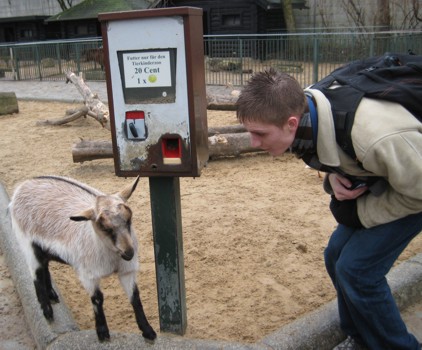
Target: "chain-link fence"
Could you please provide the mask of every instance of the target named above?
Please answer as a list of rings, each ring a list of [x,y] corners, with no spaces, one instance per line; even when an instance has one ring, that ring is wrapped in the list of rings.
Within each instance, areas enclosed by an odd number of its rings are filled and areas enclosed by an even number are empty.
[[[267,69],[271,67],[291,74],[305,87],[320,79],[337,67],[351,60],[382,54],[386,52],[398,52],[405,53],[409,50],[422,55],[422,33],[411,31],[396,32],[346,33],[304,33],[296,34],[204,36],[204,44],[206,83],[212,85],[243,86],[253,73]],[[17,80],[64,80],[66,71],[82,72],[86,81],[105,80],[103,61],[102,42],[101,38],[83,40],[52,41],[9,45],[0,45],[0,79]]]

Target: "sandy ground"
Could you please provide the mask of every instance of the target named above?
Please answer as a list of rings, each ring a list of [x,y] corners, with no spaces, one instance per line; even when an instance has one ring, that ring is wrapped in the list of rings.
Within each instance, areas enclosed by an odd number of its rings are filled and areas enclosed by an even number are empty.
[[[321,189],[322,178],[316,172],[305,168],[303,163],[289,154],[275,159],[263,153],[210,161],[198,179],[181,178],[181,193],[188,321],[187,337],[254,342],[285,324],[333,299],[335,294],[324,268],[323,250],[335,223],[328,210],[329,197]],[[11,196],[15,184],[29,177],[48,174],[70,176],[106,192],[115,192],[133,180],[115,177],[112,158],[78,164],[72,163],[71,146],[82,138],[89,140],[109,140],[109,132],[92,119],[82,119],[63,126],[35,126],[38,120],[62,117],[66,109],[79,106],[54,102],[19,101],[20,114],[0,116],[0,178]],[[134,226],[139,236],[141,268],[138,281],[146,314],[155,329],[159,329],[148,181],[143,177],[129,203],[134,212]],[[82,288],[73,270],[68,267],[52,263],[53,276],[80,327],[84,329],[94,329],[94,319],[89,297]],[[138,332],[131,307],[114,276],[103,280],[102,287],[105,297],[105,311],[110,329],[114,331]],[[209,126],[222,126],[236,123],[234,112],[208,111]],[[401,257],[400,261],[422,251],[422,236],[414,240]],[[19,299],[1,305],[1,312],[19,313]],[[0,292],[9,289],[13,294],[13,286],[0,284]],[[3,328],[2,332],[13,332],[12,326],[10,330]],[[8,271],[0,271],[0,279]]]

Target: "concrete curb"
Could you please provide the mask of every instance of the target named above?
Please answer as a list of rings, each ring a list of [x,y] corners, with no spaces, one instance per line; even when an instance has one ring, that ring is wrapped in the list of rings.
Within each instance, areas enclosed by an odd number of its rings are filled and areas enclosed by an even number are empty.
[[[33,282],[15,237],[11,229],[8,207],[10,199],[3,185],[0,182],[0,244],[2,248],[15,285],[21,300],[26,319],[39,349],[59,350],[76,349],[152,349],[191,349],[212,350],[216,349],[233,350],[259,349],[266,350],[272,349],[283,350],[299,349],[304,350],[313,349],[318,350],[331,349],[344,338],[339,326],[336,301],[331,302],[309,314],[283,327],[254,344],[246,344],[218,341],[209,341],[192,339],[164,334],[160,334],[154,343],[147,342],[138,334],[111,333],[111,341],[106,343],[99,343],[96,335],[95,330],[80,331],[62,298],[60,303],[53,305],[55,318],[54,322],[50,324],[46,321],[39,306],[33,286]],[[422,253],[394,268],[387,277],[400,309],[403,309],[422,300]]]

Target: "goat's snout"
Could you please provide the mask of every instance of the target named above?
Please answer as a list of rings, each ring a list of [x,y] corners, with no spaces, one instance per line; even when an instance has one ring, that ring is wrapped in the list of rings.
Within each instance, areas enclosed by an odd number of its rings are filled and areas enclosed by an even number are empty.
[[[133,258],[134,254],[134,249],[132,248],[127,248],[125,251],[121,252],[121,256],[124,260],[129,261]]]

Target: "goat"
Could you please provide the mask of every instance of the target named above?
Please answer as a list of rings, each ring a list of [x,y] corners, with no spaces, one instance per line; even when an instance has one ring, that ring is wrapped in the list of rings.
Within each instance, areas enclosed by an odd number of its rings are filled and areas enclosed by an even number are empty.
[[[110,340],[110,336],[103,308],[103,295],[100,289],[100,279],[117,272],[121,284],[127,295],[134,310],[138,326],[144,338],[151,340],[156,339],[156,333],[146,319],[136,283],[136,276],[138,268],[137,243],[136,235],[131,225],[132,211],[125,203],[135,190],[139,179],[116,194],[107,195],[74,179],[56,176],[42,176],[27,180],[17,187],[10,202],[10,209],[12,225],[24,254],[33,278],[36,294],[45,318],[49,321],[54,320],[51,302],[59,302],[58,294],[53,289],[48,265],[51,260],[68,264],[74,268],[83,286],[90,295],[94,311],[96,332],[100,341]]]

